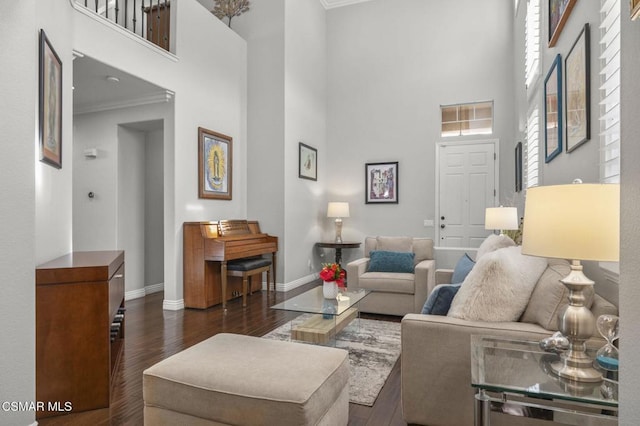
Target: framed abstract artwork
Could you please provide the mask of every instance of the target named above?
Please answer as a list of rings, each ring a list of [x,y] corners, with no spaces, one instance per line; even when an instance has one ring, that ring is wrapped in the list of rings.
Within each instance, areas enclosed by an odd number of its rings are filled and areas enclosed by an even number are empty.
[[[548,47],[554,47],[577,0],[549,0],[548,5],[548,16],[549,30]]]
[[[566,151],[570,152],[590,139],[590,65],[589,24],[586,23],[565,59],[565,70],[566,134]]]
[[[299,178],[312,180],[317,182],[317,149],[314,148],[301,142],[299,144]]]
[[[232,138],[228,136],[200,127],[198,129],[198,176],[199,198],[208,199],[232,200]]]
[[[41,28],[39,44],[39,133],[40,161],[59,169],[62,168],[62,62],[42,29]]]
[[[366,197],[365,204],[378,203],[398,203],[398,162],[386,162],[384,163],[366,163],[365,168],[365,178],[366,186],[365,191]]]
[[[562,152],[562,90],[562,65],[561,56],[558,54],[554,60],[552,65],[545,79],[544,86],[544,120],[545,142],[545,163],[549,162]]]

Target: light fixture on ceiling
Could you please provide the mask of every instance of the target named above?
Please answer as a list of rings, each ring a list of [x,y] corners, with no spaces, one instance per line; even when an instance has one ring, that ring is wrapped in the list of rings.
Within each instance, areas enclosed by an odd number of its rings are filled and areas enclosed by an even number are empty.
[[[113,83],[119,83],[120,81],[121,80],[117,77],[113,76],[108,76],[107,75],[106,80]]]

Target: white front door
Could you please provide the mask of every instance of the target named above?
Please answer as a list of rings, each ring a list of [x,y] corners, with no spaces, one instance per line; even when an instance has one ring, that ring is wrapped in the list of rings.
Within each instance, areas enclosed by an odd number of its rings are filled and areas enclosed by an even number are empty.
[[[467,143],[463,142],[438,144],[438,185],[437,189],[438,209],[436,217],[439,242],[440,247],[478,247],[487,235],[491,232],[484,229],[484,217],[486,208],[495,206],[497,190],[497,172],[496,149],[497,141],[480,141]]]

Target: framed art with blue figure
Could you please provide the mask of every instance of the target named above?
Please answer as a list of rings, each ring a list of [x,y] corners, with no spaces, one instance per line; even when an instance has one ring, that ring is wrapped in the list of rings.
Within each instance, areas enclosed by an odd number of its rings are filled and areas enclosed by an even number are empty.
[[[383,163],[365,163],[365,178],[366,186],[365,191],[366,197],[365,204],[380,203],[389,203],[398,204],[398,162],[385,162]]]
[[[199,198],[228,200],[232,200],[232,137],[200,127],[198,129],[198,174]]]
[[[50,165],[58,169],[62,169],[62,62],[44,32],[41,28],[39,47],[39,131],[40,161]]]

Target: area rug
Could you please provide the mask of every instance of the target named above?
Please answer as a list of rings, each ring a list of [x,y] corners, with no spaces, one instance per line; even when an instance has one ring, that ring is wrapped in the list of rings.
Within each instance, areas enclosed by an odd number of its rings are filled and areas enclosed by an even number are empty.
[[[378,395],[388,377],[400,354],[400,323],[365,319],[355,320],[336,336],[336,347],[348,350],[350,365],[350,402],[362,405],[373,406]],[[288,323],[266,334],[264,338],[279,340],[290,340],[291,325]],[[304,314],[294,320],[297,322],[302,320],[309,314]]]

